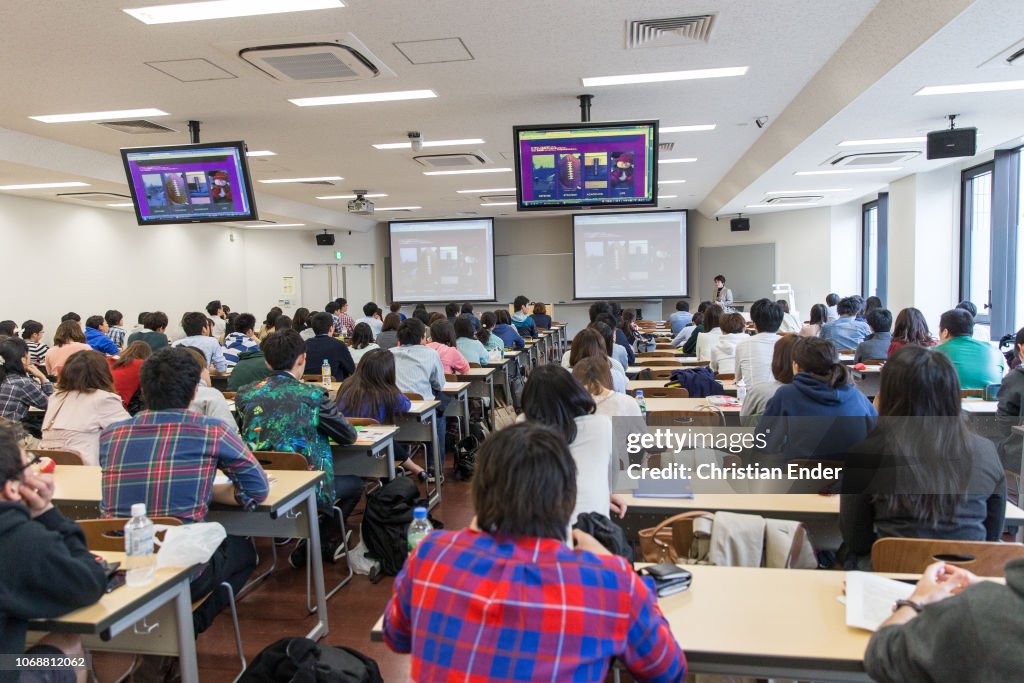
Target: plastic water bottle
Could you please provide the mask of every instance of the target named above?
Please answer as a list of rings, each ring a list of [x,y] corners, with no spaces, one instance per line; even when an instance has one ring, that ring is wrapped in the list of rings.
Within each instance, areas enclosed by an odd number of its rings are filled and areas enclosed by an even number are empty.
[[[126,570],[126,583],[130,586],[145,586],[152,581],[155,573],[156,559],[154,548],[154,524],[146,515],[146,507],[144,503],[137,503],[132,505],[131,512],[132,517],[125,528]]]
[[[427,517],[427,507],[415,507],[413,515],[413,520],[409,526],[407,538],[409,551],[412,552],[422,539],[428,535],[433,529],[433,528]]]
[[[736,384],[737,398],[738,402],[742,404],[746,398],[747,392],[747,385],[744,379],[741,378]]]
[[[331,369],[329,361],[325,358],[322,364],[321,375],[322,373],[322,384],[324,388],[330,390],[332,383]]]
[[[647,413],[647,407],[645,398],[642,390],[636,390],[636,400],[640,408],[641,415],[646,421]]]

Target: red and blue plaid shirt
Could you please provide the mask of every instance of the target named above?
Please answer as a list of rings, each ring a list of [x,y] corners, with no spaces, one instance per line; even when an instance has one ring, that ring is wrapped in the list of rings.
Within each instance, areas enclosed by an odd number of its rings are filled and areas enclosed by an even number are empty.
[[[613,657],[619,658],[637,680],[664,682],[684,680],[686,660],[656,602],[655,595],[622,558],[576,552],[555,539],[496,537],[469,529],[456,532],[433,532],[419,544],[396,579],[393,597],[385,613],[384,638],[393,651],[412,654],[411,680],[419,681],[604,681]]]
[[[235,485],[237,502],[244,508],[250,508],[265,500],[270,490],[264,471],[237,434],[219,420],[185,410],[142,411],[131,419],[113,424],[100,434],[99,461],[102,467],[102,489],[101,514],[105,517],[129,517],[132,503],[146,503],[148,517],[171,516],[187,522],[205,521],[212,497],[214,480],[218,469],[222,470]]]

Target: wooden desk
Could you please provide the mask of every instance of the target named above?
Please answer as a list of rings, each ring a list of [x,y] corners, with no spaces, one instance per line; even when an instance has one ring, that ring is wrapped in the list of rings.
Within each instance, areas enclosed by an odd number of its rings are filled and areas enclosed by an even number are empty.
[[[443,462],[444,446],[438,438],[436,423],[437,419],[437,409],[441,403],[436,400],[424,400],[422,401],[413,401],[409,412],[396,416],[396,424],[400,427],[394,439],[401,443],[426,443],[431,445],[434,462],[434,472],[440,474],[442,469],[439,465]],[[434,490],[428,492],[428,506],[431,508],[441,501],[441,477],[437,476],[435,480]]]
[[[493,412],[495,405],[494,382],[495,368],[487,367],[485,368],[471,368],[465,373],[458,373],[457,378],[459,382],[470,382],[469,395],[478,398],[487,398],[489,402],[487,410],[488,420],[491,431],[495,428]]]
[[[643,390],[664,388],[668,380],[629,380],[627,383],[627,393],[634,395],[637,390]],[[734,380],[719,381],[723,385],[724,395],[735,396],[737,391],[736,384]]]
[[[364,477],[395,479],[395,458],[394,439],[400,428],[392,425],[378,425],[359,429],[357,440],[352,444],[344,446],[332,444],[331,448],[336,474],[348,474]]]
[[[998,401],[987,401],[977,398],[968,398],[962,400],[961,405],[963,411],[972,417],[989,416],[995,416],[998,405]]]
[[[311,548],[320,548],[319,527],[317,520],[316,485],[323,476],[321,471],[274,471],[268,474],[273,479],[267,499],[250,512],[237,507],[218,504],[211,505],[207,521],[221,523],[230,535],[276,538],[307,538]],[[58,466],[54,474],[55,488],[53,502],[69,519],[98,518],[101,498],[101,469],[97,466]],[[325,586],[321,553],[313,552],[311,566],[317,603],[317,623],[306,636],[317,641],[328,633]]]
[[[498,361],[490,362],[485,368],[497,370],[493,380],[493,385],[502,387],[505,397],[507,404],[512,404],[512,396],[510,382],[510,366],[513,362],[518,363],[518,358],[522,352],[516,351],[506,351],[504,357]],[[470,368],[471,371],[477,368]]]
[[[80,634],[85,650],[95,650],[166,655],[178,657],[183,681],[193,683],[199,681],[193,627],[189,580],[192,568],[164,568],[157,570],[152,582],[143,588],[124,585],[101,597],[98,602],[60,617],[36,620],[29,622],[29,630],[35,632],[58,632]],[[125,562],[125,553],[100,552],[108,562]],[[134,627],[140,622],[146,622],[152,628],[147,632],[141,627],[137,633]]]
[[[449,396],[451,400],[446,409],[447,410],[446,417],[454,417],[459,418],[460,432],[460,437],[465,437],[468,433],[468,426],[471,415],[469,405],[469,394],[470,382],[446,382],[442,390],[443,393]]]
[[[714,412],[719,410],[726,415],[739,415],[741,407],[719,407],[713,406],[704,398],[647,398],[646,402],[648,414],[675,411],[705,411]]]

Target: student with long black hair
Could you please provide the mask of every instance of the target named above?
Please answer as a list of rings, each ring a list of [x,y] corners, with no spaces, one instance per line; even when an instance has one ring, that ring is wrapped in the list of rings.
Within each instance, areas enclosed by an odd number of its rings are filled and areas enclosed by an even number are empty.
[[[882,369],[878,401],[879,420],[868,439],[851,450],[845,459],[843,489],[840,506],[840,526],[847,549],[854,557],[868,557],[874,540],[887,537],[927,538],[972,541],[999,541],[1005,518],[1006,477],[993,443],[971,432],[961,412],[960,386],[955,369],[948,358],[914,345],[898,351]]]
[[[908,345],[915,345],[929,348],[935,346],[937,342],[930,333],[927,322],[922,312],[918,308],[909,307],[901,310],[896,318],[892,333],[892,338],[887,355],[892,356],[897,350]]]
[[[820,337],[821,327],[828,321],[829,311],[827,306],[819,303],[812,306],[810,313],[810,319],[808,323],[802,326],[799,333],[800,337]]]
[[[365,323],[359,323],[354,327],[350,341],[349,350],[354,363],[358,364],[363,356],[373,350],[381,348],[374,340],[373,333],[369,325]]]
[[[43,410],[47,408],[49,397],[53,394],[54,388],[47,377],[30,362],[27,343],[19,337],[10,337],[0,342],[0,417],[14,423],[23,423],[28,415],[29,408],[34,407]],[[38,425],[24,425],[35,439],[40,435]],[[36,443],[34,439],[26,443],[32,447]]]

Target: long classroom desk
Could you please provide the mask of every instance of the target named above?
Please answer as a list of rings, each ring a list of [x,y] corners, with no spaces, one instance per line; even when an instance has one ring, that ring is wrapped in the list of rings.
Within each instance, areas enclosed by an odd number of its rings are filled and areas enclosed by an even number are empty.
[[[681,411],[690,412],[705,413],[710,416],[720,414],[727,426],[739,424],[740,406],[714,406],[704,398],[650,398],[645,400],[648,420],[653,416]],[[680,427],[688,426],[685,422],[680,422]],[[680,421],[687,418],[679,418]]]
[[[319,529],[317,518],[316,485],[324,474],[318,471],[293,471],[275,470],[267,473],[272,480],[268,498],[252,511],[215,503],[211,505],[207,521],[221,523],[230,535],[268,538],[306,538],[311,548],[320,548]],[[101,498],[101,468],[97,466],[58,466],[54,473],[55,488],[52,502],[70,519],[98,518]],[[322,555],[312,551],[312,574],[317,607],[317,623],[305,637],[318,641],[329,632]]]
[[[396,465],[394,443],[399,427],[391,425],[378,425],[358,429],[356,442],[344,446],[332,444],[331,448],[336,474],[349,474],[366,478],[379,478],[394,479]]]
[[[668,380],[629,380],[627,383],[626,392],[633,396],[637,390],[643,390],[664,388]],[[735,396],[737,391],[735,380],[719,380],[723,387],[724,395]]]
[[[504,393],[506,402],[512,404],[512,397],[510,379],[510,368],[514,362],[518,365],[518,359],[523,352],[519,351],[505,351],[504,356],[498,361],[488,363],[485,368],[496,370],[492,380],[493,385],[501,387]],[[464,379],[460,374],[459,380]],[[471,371],[479,368],[470,368]]]
[[[412,401],[410,409],[407,413],[396,415],[395,421],[399,429],[395,434],[395,440],[400,443],[427,443],[431,444],[434,461],[434,471],[440,475],[441,469],[437,464],[443,462],[444,448],[438,437],[436,424],[437,420],[437,409],[440,405],[439,400],[426,400]],[[431,509],[441,501],[441,481],[442,477],[438,476],[433,490],[428,492],[428,505]]]
[[[190,576],[192,568],[157,568],[153,581],[146,586],[136,587],[123,585],[101,597],[98,602],[58,617],[29,621],[29,631],[39,635],[29,637],[30,641],[47,632],[80,634],[86,651],[111,651],[140,654],[157,654],[179,658],[182,683],[195,683],[199,682],[190,594]],[[115,552],[97,552],[109,562],[119,562],[124,566],[125,554]],[[150,628],[146,631],[137,631],[135,625],[144,620]]]
[[[469,396],[476,398],[486,398],[489,402],[487,410],[489,426],[492,432],[495,428],[493,412],[495,407],[494,377],[496,373],[496,369],[492,367],[483,367],[479,368],[471,368],[466,372],[456,374],[458,382],[470,382]]]
[[[469,382],[457,382],[446,382],[441,392],[445,394],[451,399],[446,410],[446,417],[452,417],[459,418],[460,432],[461,437],[468,435],[468,424],[470,419],[469,396],[469,389],[471,385]]]

